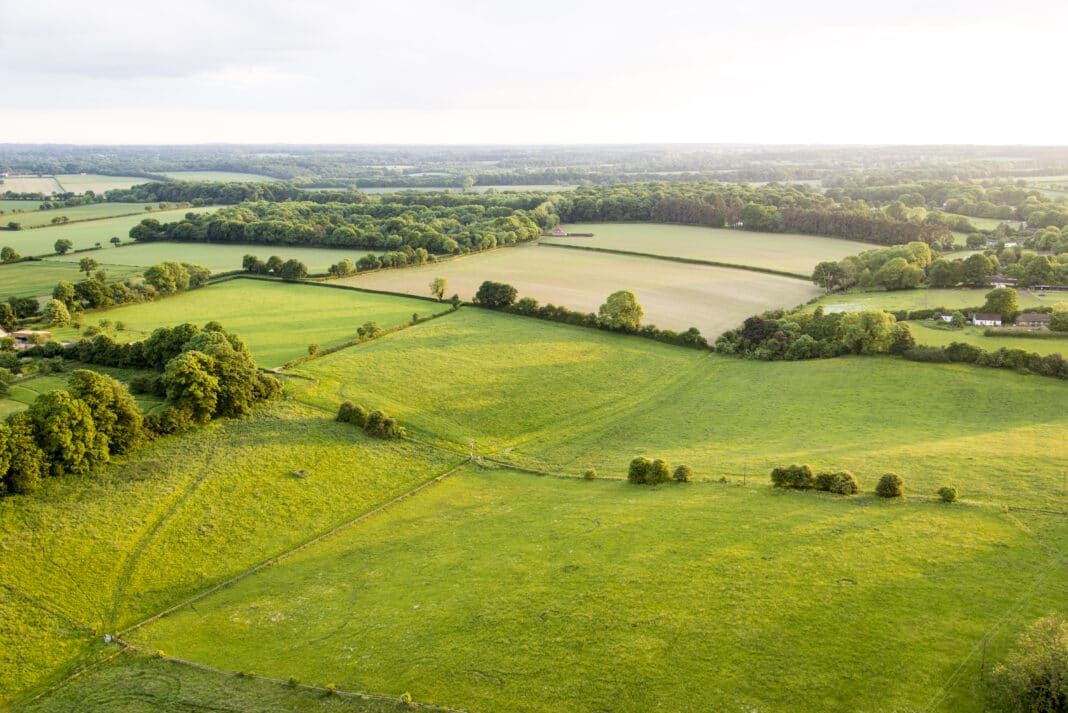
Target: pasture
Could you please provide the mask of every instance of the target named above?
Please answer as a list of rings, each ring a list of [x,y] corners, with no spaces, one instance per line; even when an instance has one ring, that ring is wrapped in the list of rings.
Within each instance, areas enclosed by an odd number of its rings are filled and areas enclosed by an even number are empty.
[[[593,233],[594,237],[543,237],[541,243],[582,247],[590,247],[742,265],[810,275],[818,262],[836,261],[874,247],[858,242],[832,238],[776,233],[764,233],[693,226],[635,223],[608,223],[604,224],[574,224],[561,226],[570,232]]]
[[[35,211],[14,216],[9,220],[15,220],[21,224],[23,229],[46,227],[51,227],[54,219],[66,217],[70,223],[122,216],[146,214],[146,205],[139,203],[96,203],[82,206]]]
[[[0,215],[5,215],[10,220],[18,220],[13,214],[18,213],[37,211],[42,201],[12,200],[0,199]],[[7,220],[0,221],[0,225],[6,226]]]
[[[949,329],[941,328],[933,324],[914,320],[911,324],[914,336],[918,344],[933,346],[945,346],[953,342],[968,343],[988,351],[994,351],[1001,348],[1012,349],[1020,349],[1045,355],[1055,353],[1059,353],[1068,357],[1068,334],[1062,334],[1059,338],[1001,337],[989,337],[984,335],[985,327],[966,326],[961,329]]]
[[[123,342],[143,339],[156,327],[192,322],[202,326],[209,321],[219,321],[231,332],[239,334],[260,366],[275,367],[306,354],[308,345],[314,343],[325,349],[356,338],[358,328],[366,322],[375,321],[384,329],[410,322],[413,312],[426,316],[444,310],[444,306],[422,300],[306,285],[237,279],[171,296],[149,303],[125,305],[102,312],[89,313],[84,320],[85,325],[94,324],[101,318],[125,322],[126,329],[117,333],[116,338]],[[54,330],[54,335],[61,339],[78,339],[78,333],[72,328]]]
[[[61,174],[54,177],[65,192],[81,194],[91,190],[98,195],[102,195],[109,190],[126,189],[136,185],[148,182],[152,180],[144,177],[126,176],[116,176],[97,174]]]
[[[40,395],[54,390],[67,388],[69,372],[48,375],[22,379],[11,384],[8,396],[0,398],[0,418],[25,409],[35,401]],[[149,415],[165,403],[165,399],[149,394],[132,394],[133,398],[142,412]],[[111,376],[126,383],[137,371],[91,365],[77,368],[88,368]]]
[[[364,249],[335,249],[269,245],[249,245],[161,242],[136,243],[131,242],[116,249],[106,244],[104,256],[113,263],[137,266],[150,266],[164,261],[173,260],[203,265],[216,273],[241,269],[244,255],[252,253],[265,260],[272,255],[278,255],[284,259],[295,258],[305,263],[311,273],[326,273],[330,266],[347,257],[354,262],[367,253],[382,254],[382,252]],[[60,260],[61,256],[47,259]]]
[[[880,309],[889,311],[914,310],[945,308],[949,310],[981,307],[985,302],[985,296],[992,288],[970,288],[938,289],[933,288],[912,290],[836,293],[824,296],[808,309],[821,306],[828,312],[849,312]],[[1064,294],[1051,293],[1044,299],[1029,291],[1018,290],[1018,300],[1021,308],[1050,306],[1064,299]]]
[[[221,668],[397,695],[406,690],[418,701],[477,711],[650,711],[670,701],[689,701],[681,709],[787,711],[868,710],[983,710],[973,696],[981,640],[990,633],[992,650],[1003,650],[1015,628],[1048,611],[1068,586],[1068,569],[1015,519],[995,510],[917,502],[877,502],[869,496],[846,498],[707,484],[639,488],[626,483],[538,478],[508,471],[470,468],[423,493],[132,634],[139,645]]]
[[[80,270],[77,259],[85,255],[67,256],[62,260],[30,261],[0,265],[0,299],[5,300],[9,297],[33,297],[50,296],[57,282],[64,280],[75,283],[85,278],[85,273]],[[105,271],[109,281],[120,281],[128,277],[139,274],[143,268],[135,266],[107,264],[100,264],[96,269]],[[96,252],[91,255],[95,260],[101,261],[101,254]]]
[[[980,230],[993,230],[1003,223],[1007,223],[1011,225],[1019,225],[1019,221],[995,219],[970,216],[948,213],[947,216],[952,217],[961,217],[967,220],[976,228]]]
[[[239,172],[219,171],[166,171],[158,173],[176,181],[201,182],[271,182],[284,180],[264,175]]]
[[[213,211],[215,207],[180,208],[172,210],[145,212],[142,205],[139,214],[51,226],[30,230],[0,232],[0,246],[10,246],[23,256],[33,256],[50,255],[54,253],[54,243],[60,238],[71,240],[74,250],[92,249],[97,243],[110,248],[109,240],[114,236],[124,241],[129,240],[129,230],[146,218],[151,218],[164,222],[181,220],[188,212],[200,213]],[[42,214],[62,215],[45,210]]]
[[[447,294],[458,293],[463,300],[471,300],[482,282],[488,279],[516,286],[519,295],[585,312],[596,312],[605,299],[616,290],[632,290],[645,311],[644,321],[662,328],[684,330],[694,326],[710,339],[754,314],[778,307],[793,307],[821,293],[818,287],[807,281],[747,271],[679,263],[639,257],[577,251],[530,245],[495,250],[437,264],[399,270],[389,270],[340,280],[344,283],[366,288],[429,296],[428,284],[438,275],[448,280]]]
[[[13,175],[0,178],[0,194],[10,191],[16,193],[41,193],[46,196],[63,191],[59,183],[51,176],[19,175]]]

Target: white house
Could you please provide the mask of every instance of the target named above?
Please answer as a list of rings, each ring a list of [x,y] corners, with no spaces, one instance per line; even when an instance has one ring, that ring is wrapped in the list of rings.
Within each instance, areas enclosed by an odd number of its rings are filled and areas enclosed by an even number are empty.
[[[1000,314],[983,314],[977,313],[973,315],[972,324],[975,326],[991,326],[998,327],[1002,326],[1002,318]]]

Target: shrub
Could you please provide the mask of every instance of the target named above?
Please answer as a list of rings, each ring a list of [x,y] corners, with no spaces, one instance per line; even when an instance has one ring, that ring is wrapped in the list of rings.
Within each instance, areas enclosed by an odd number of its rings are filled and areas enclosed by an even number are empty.
[[[845,470],[836,473],[830,488],[830,492],[843,495],[851,495],[859,492],[859,484],[856,478],[852,472]]]
[[[595,479],[598,475],[596,470],[592,468],[588,468],[590,469],[585,470],[583,474],[583,478],[589,480]]]
[[[1065,711],[1068,706],[1068,623],[1062,615],[1052,614],[1032,624],[1018,639],[1015,650],[1010,652],[1003,663],[993,667],[990,679],[990,698],[996,710],[1024,713]]]
[[[786,487],[802,489],[812,488],[816,483],[816,479],[810,466],[794,464],[785,468],[777,468],[773,469],[771,476],[773,483],[776,487]]]
[[[313,343],[308,345],[307,351],[309,356],[314,356],[318,355],[321,347],[317,344]]]
[[[814,489],[821,491],[830,491],[837,473],[832,471],[822,471],[815,475]]]
[[[628,482],[635,484],[644,484],[646,481],[646,472],[652,465],[652,461],[645,457],[640,456],[633,459],[630,464],[628,472]]]
[[[663,483],[671,479],[671,471],[668,463],[660,459],[656,459],[652,463],[650,467],[646,472],[646,483],[653,485]]]
[[[675,481],[680,482],[691,482],[693,475],[692,467],[681,463],[675,470],[673,476]]]
[[[368,420],[368,414],[367,409],[362,406],[346,400],[339,408],[338,414],[336,420],[345,423],[350,423],[363,429],[367,424]]]
[[[950,503],[955,502],[958,497],[958,492],[956,488],[952,486],[944,486],[937,491],[937,493],[943,502]]]
[[[395,419],[389,417],[383,412],[379,410],[374,410],[367,414],[364,430],[366,434],[378,438],[389,439],[399,437],[403,435],[403,429],[400,428]]]
[[[901,497],[904,492],[904,483],[900,476],[892,472],[888,472],[881,477],[876,487],[875,491],[878,496],[886,498]]]

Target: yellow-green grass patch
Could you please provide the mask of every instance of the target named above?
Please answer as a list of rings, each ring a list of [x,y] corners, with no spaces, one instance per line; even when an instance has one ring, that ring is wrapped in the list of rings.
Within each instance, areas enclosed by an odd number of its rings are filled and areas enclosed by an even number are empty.
[[[822,306],[828,312],[851,312],[869,310],[910,311],[939,308],[951,310],[966,308],[980,308],[985,302],[985,296],[992,288],[964,289],[931,289],[837,293],[824,296],[808,309]],[[1017,291],[1019,304],[1023,308],[1043,306],[1050,306],[1064,298],[1052,293],[1045,298],[1040,297],[1028,291]]]
[[[70,223],[123,216],[146,214],[145,204],[139,203],[95,203],[91,204],[73,207],[42,210],[20,214],[9,219],[20,223],[23,230],[44,227],[52,227],[54,219],[66,217]],[[127,236],[120,236],[125,240]]]
[[[983,711],[973,685],[984,635],[1000,648],[1027,622],[1050,611],[1068,584],[1064,563],[1009,517],[993,509],[902,502],[700,484],[648,488],[619,482],[543,479],[511,472],[469,470],[305,551],[134,633],[139,644],[227,670],[246,670],[392,695],[408,690],[416,700],[468,710],[559,711],[648,711],[675,700],[685,709],[782,711],[919,710],[951,697],[954,711]]]
[[[260,174],[255,174],[240,172],[218,171],[167,171],[158,173],[177,181],[197,182],[201,181],[212,182],[271,182],[284,180]]]
[[[60,281],[75,283],[85,279],[85,273],[80,270],[78,260],[86,255],[69,256],[53,261],[28,261],[4,265],[0,265],[0,298],[5,300],[9,297],[35,297],[50,296],[56,284]],[[119,281],[138,274],[144,269],[138,266],[103,263],[111,254],[97,251],[88,255],[100,263],[94,271],[102,270],[107,273],[107,281]]]
[[[914,321],[911,325],[917,344],[933,346],[945,346],[953,342],[968,343],[988,351],[995,351],[1002,348],[1011,349],[1020,349],[1044,355],[1058,353],[1068,356],[1068,333],[1062,333],[1061,337],[1051,338],[1016,336],[985,336],[984,331],[988,328],[967,326],[961,329],[946,329],[934,324]]]
[[[146,183],[152,180],[144,177],[126,176],[114,176],[98,174],[61,174],[54,177],[61,186],[64,192],[82,194],[90,190],[99,195],[103,195],[107,190],[127,189],[135,185]]]

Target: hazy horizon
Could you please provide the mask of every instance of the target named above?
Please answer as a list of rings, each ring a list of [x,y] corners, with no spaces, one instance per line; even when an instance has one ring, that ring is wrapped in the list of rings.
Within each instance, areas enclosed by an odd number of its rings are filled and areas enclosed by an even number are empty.
[[[234,2],[221,6],[198,0],[167,8],[122,0],[98,6],[44,0],[33,5],[0,0],[2,75],[8,101],[0,127],[0,143],[171,145],[208,144],[376,145],[602,145],[666,144],[1047,146],[1068,144],[1062,116],[1068,102],[1055,90],[1068,4],[1046,0],[1015,8],[991,0],[857,3],[825,0],[800,6],[778,0],[757,0],[740,7],[696,6],[671,0],[655,7],[624,2],[602,7],[547,0],[531,10],[485,2],[435,3],[422,0],[365,7],[323,0],[298,4]]]

